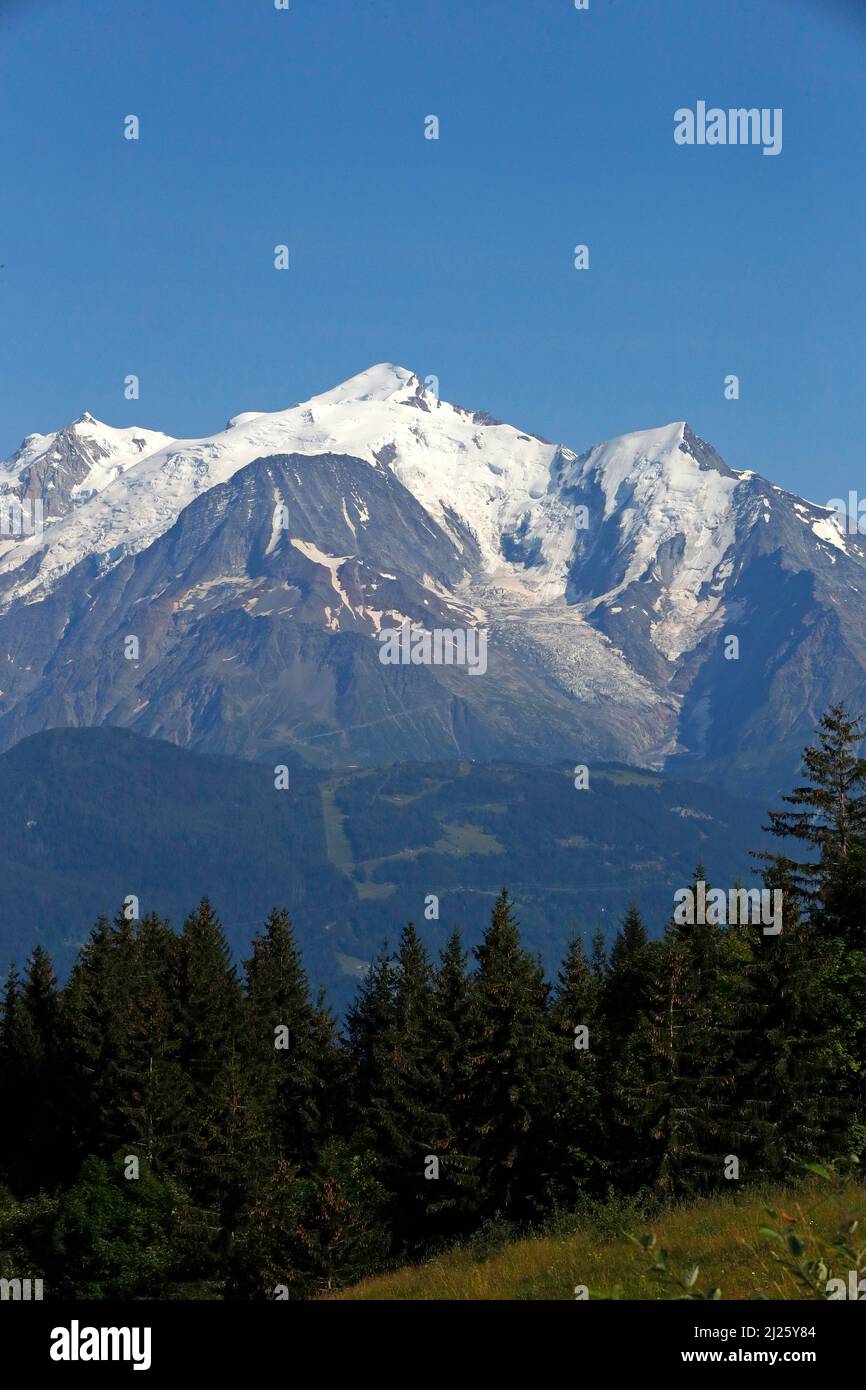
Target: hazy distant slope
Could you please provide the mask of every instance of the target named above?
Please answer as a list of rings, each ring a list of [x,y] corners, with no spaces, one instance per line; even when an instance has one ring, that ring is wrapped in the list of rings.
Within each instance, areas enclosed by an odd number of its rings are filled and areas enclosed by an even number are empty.
[[[671,910],[673,890],[685,883],[700,858],[717,883],[752,877],[747,849],[760,840],[761,809],[698,785],[673,783],[653,774],[615,766],[593,769],[589,791],[576,791],[570,769],[511,764],[433,763],[323,773],[292,767],[288,792],[275,790],[273,766],[194,753],[117,729],[55,730],[31,737],[0,757],[0,960],[22,959],[38,940],[49,947],[64,972],[100,911],[113,916],[129,893],[138,896],[142,912],[156,910],[179,922],[203,893],[215,902],[238,960],[272,905],[290,908],[310,973],[340,1005],[386,934],[393,942],[405,921],[413,918],[434,950],[458,924],[471,945],[479,939],[498,888],[507,884],[516,898],[525,941],[554,968],[572,931],[614,930],[632,897],[644,907],[651,929],[660,930]],[[425,920],[425,901],[431,893],[439,898],[439,920]]]

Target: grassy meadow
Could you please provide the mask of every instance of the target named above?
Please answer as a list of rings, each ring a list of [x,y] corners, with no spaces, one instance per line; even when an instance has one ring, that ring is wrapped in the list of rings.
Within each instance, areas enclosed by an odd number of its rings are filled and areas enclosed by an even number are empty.
[[[652,1300],[682,1297],[696,1265],[699,1273],[688,1291],[699,1298],[718,1288],[723,1299],[747,1300],[761,1294],[771,1299],[800,1300],[827,1296],[805,1283],[800,1265],[823,1261],[828,1277],[846,1277],[853,1263],[847,1251],[833,1242],[843,1239],[849,1248],[865,1241],[866,1185],[850,1182],[834,1192],[820,1189],[752,1191],[720,1200],[700,1200],[644,1219],[611,1213],[574,1219],[576,1229],[519,1240],[481,1256],[476,1245],[457,1248],[428,1262],[369,1279],[325,1297],[368,1300],[573,1300],[576,1286],[587,1286],[590,1298]],[[654,1269],[660,1251],[667,1252],[667,1278],[662,1278]],[[656,1236],[655,1246],[645,1250],[629,1237]],[[862,1278],[866,1250],[857,1248]]]

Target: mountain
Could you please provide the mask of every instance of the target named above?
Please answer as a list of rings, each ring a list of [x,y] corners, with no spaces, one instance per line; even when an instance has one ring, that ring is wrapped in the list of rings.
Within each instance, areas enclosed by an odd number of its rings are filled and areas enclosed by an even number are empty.
[[[287,790],[277,790],[270,767],[191,751],[121,729],[54,729],[26,739],[0,757],[0,970],[42,943],[64,976],[100,912],[113,917],[129,894],[138,897],[140,912],[158,911],[178,925],[204,894],[220,912],[236,960],[245,958],[251,937],[274,905],[285,905],[292,914],[307,967],[335,1004],[343,1007],[385,935],[394,943],[402,925],[413,918],[432,949],[439,949],[456,925],[477,944],[498,890],[506,883],[517,900],[523,939],[555,969],[573,931],[614,933],[632,899],[642,905],[649,926],[659,931],[671,913],[674,889],[689,883],[695,863],[703,859],[716,882],[733,883],[752,874],[746,846],[760,846],[760,809],[712,789],[616,765],[593,767],[588,789],[576,791],[571,768],[447,761],[327,772],[292,768]],[[430,893],[439,899],[439,918],[428,920],[424,910]]]
[[[832,511],[785,492],[752,469],[735,471],[684,422],[623,436],[580,453],[445,401],[405,368],[383,363],[290,410],[239,415],[208,440],[176,440],[144,431],[113,431],[87,417],[56,436],[31,436],[7,468],[7,478],[49,503],[43,533],[8,541],[0,563],[0,748],[51,726],[114,724],[194,749],[294,765],[337,766],[449,758],[611,761],[664,769],[764,795],[789,785],[818,713],[833,699],[863,702],[866,664],[866,554],[859,538],[845,534]],[[484,672],[464,664],[383,664],[382,633],[403,625],[487,638]]]
[[[50,435],[30,434],[10,458],[0,461],[0,494],[41,502],[45,521],[50,524],[90,500],[134,464],[169,442],[167,435],[139,428],[117,429],[101,424],[86,410],[77,420],[60,431]]]

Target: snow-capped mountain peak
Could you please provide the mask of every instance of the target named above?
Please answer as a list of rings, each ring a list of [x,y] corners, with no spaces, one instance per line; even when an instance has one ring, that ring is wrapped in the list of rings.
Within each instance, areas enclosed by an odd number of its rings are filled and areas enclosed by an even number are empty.
[[[392,364],[380,364],[323,393],[284,411],[237,414],[223,432],[198,440],[161,439],[130,460],[128,450],[114,476],[93,487],[87,503],[57,522],[46,535],[15,544],[0,560],[0,573],[12,576],[12,597],[38,598],[85,555],[118,558],[151,543],[198,494],[223,482],[256,458],[280,454],[345,454],[393,472],[459,544],[461,527],[469,525],[489,568],[499,563],[501,533],[547,491],[556,447],[490,418],[440,401],[415,373]],[[37,554],[39,566],[27,565],[27,578],[16,584],[12,573]],[[60,436],[51,436],[33,449],[49,455]],[[97,437],[89,453],[99,453],[104,446]],[[67,427],[76,435],[85,426]],[[96,436],[96,424],[85,428]]]
[[[771,507],[769,485],[754,472],[736,473],[683,421],[633,432],[594,446],[581,454],[441,399],[413,370],[388,362],[374,365],[330,389],[283,411],[237,413],[222,432],[199,440],[177,440],[142,429],[114,430],[86,412],[58,435],[31,435],[5,467],[6,487],[48,498],[51,523],[44,534],[9,544],[0,559],[0,582],[6,581],[5,602],[37,599],[82,558],[91,555],[108,565],[151,544],[195,497],[226,481],[256,458],[289,454],[350,456],[394,474],[459,548],[473,551],[476,582],[507,590],[526,605],[562,600],[587,604],[590,614],[662,567],[666,588],[653,622],[653,642],[669,661],[691,645],[719,602],[719,574],[745,516],[736,496],[746,488],[756,516]]]
[[[51,528],[62,517],[77,509],[101,492],[133,465],[165,445],[170,438],[163,433],[138,427],[114,428],[99,421],[88,411],[84,411],[78,418],[57,432],[45,435],[34,433],[27,436],[17,451],[9,458],[0,462],[0,492],[42,503],[45,524]]]
[[[109,719],[162,735],[259,753],[310,739],[314,757],[349,757],[395,746],[417,756],[417,745],[481,756],[511,745],[526,718],[534,725],[530,746],[542,756],[576,756],[583,751],[649,762],[725,749],[734,712],[742,730],[754,715],[759,755],[767,742],[765,706],[773,708],[772,739],[801,739],[803,720],[833,694],[847,698],[866,667],[866,632],[855,596],[866,589],[866,553],[859,537],[845,533],[833,512],[782,490],[753,469],[734,470],[682,420],[620,436],[579,452],[441,399],[434,379],[382,362],[305,402],[274,412],[242,411],[212,437],[179,440],[147,430],[115,430],[86,413],[54,435],[30,434],[0,473],[0,489],[46,501],[45,531],[0,542],[0,625],[6,654],[0,722],[6,740],[54,722]],[[424,626],[484,623],[490,629],[490,680],[461,682],[453,671],[441,679],[414,672],[393,678],[377,660],[376,634],[404,620]],[[120,632],[144,632],[147,659],[140,669],[116,658]],[[721,651],[726,633],[741,642],[743,665]],[[229,712],[246,707],[257,690],[246,733]],[[435,738],[421,715],[435,705]]]
[[[316,405],[325,406],[350,402],[373,401],[383,402],[392,400],[398,403],[403,403],[424,388],[416,374],[410,370],[388,362],[376,364],[357,374],[327,391],[311,398],[307,403],[311,407]]]

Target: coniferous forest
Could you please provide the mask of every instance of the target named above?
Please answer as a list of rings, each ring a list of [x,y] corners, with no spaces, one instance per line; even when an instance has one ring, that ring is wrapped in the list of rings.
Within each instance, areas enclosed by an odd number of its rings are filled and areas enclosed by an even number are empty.
[[[455,931],[439,959],[431,959],[412,923],[376,955],[344,1021],[311,991],[287,913],[273,910],[239,970],[232,963],[214,906],[203,900],[177,931],[158,917],[99,919],[62,987],[41,947],[5,980],[0,1037],[0,1276],[38,1275],[52,1298],[307,1298],[502,1227],[519,1235],[583,1204],[634,1198],[661,1205],[731,1188],[732,1164],[738,1185],[788,1181],[801,1164],[865,1154],[866,1134],[866,762],[858,756],[860,724],[837,706],[823,717],[815,744],[805,751],[802,783],[768,819],[781,851],[759,856],[763,884],[783,893],[782,931],[767,935],[759,923],[645,923],[634,906],[611,944],[574,938],[552,982],[521,944],[517,908],[503,888],[480,946],[469,956]],[[695,882],[712,886],[712,864],[695,868]]]

